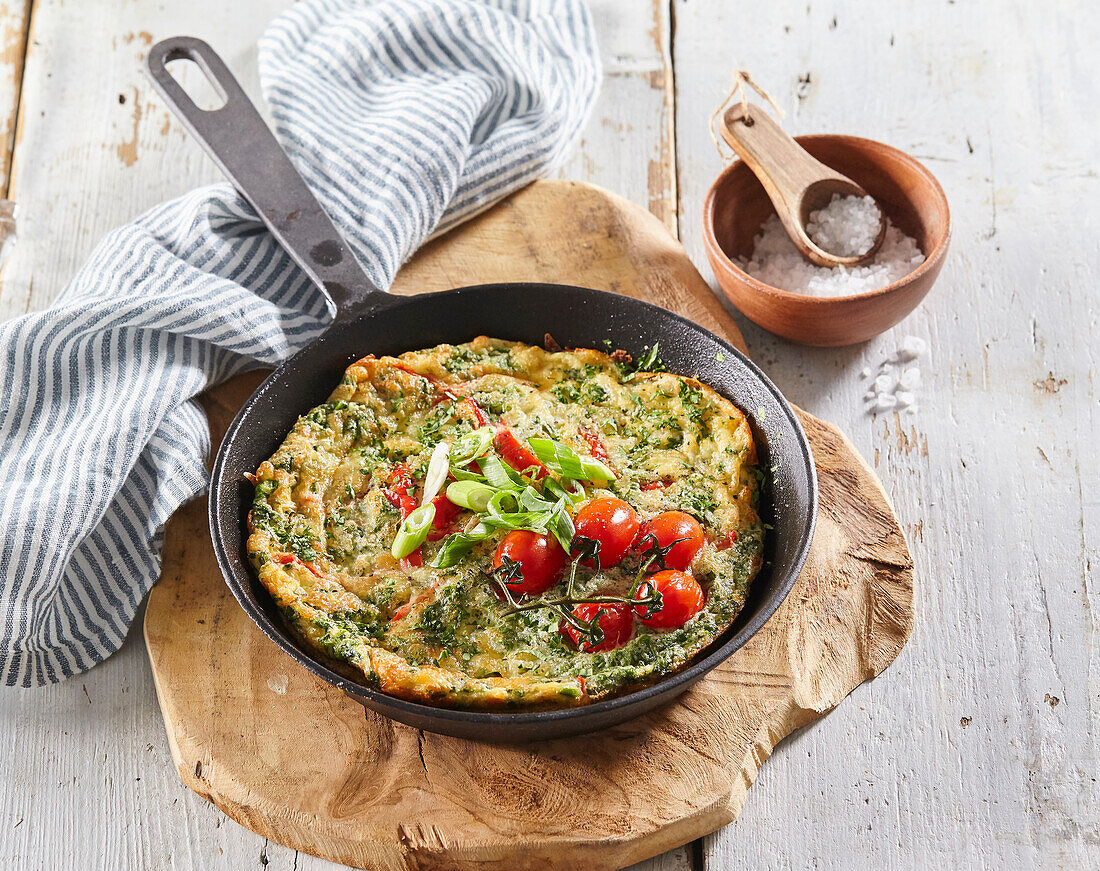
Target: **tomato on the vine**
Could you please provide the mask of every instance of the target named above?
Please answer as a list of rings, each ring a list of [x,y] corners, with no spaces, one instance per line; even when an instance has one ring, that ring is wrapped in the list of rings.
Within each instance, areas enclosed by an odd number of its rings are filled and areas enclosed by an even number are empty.
[[[493,562],[494,572],[505,565],[505,559],[518,568],[519,578],[504,583],[512,594],[538,595],[556,584],[567,561],[566,553],[555,538],[526,530],[517,530],[508,533],[497,547]]]
[[[660,514],[643,524],[639,533],[638,547],[645,549],[651,542],[646,540],[647,534],[655,537],[660,548],[664,548],[677,542],[664,557],[664,568],[684,570],[688,569],[695,557],[705,544],[705,534],[702,525],[691,515],[676,510]]]
[[[598,616],[598,625],[604,636],[602,641],[594,645],[587,640],[582,640],[581,634],[564,620],[560,622],[559,630],[561,634],[571,640],[574,646],[586,653],[592,653],[612,650],[623,645],[630,639],[633,629],[633,617],[630,605],[623,603],[583,603],[574,606],[572,614],[581,621],[590,622]]]
[[[702,610],[704,603],[704,593],[696,580],[686,573],[676,570],[665,570],[648,577],[640,586],[634,598],[641,599],[649,597],[655,588],[661,595],[661,608],[647,617],[645,606],[636,606],[635,610],[642,621],[651,628],[662,629],[679,628]]]
[[[640,520],[635,510],[623,500],[612,497],[603,497],[591,501],[582,506],[574,518],[575,534],[601,543],[598,557],[600,567],[604,569],[617,565],[624,557],[637,535],[640,525]],[[573,548],[574,553],[579,552],[579,548]],[[586,561],[584,565],[590,565],[590,561]]]

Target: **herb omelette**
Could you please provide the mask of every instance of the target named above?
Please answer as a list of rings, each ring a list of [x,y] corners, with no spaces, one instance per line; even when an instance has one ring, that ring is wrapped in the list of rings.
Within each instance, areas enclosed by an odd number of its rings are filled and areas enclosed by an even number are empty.
[[[294,634],[344,672],[387,694],[431,705],[483,709],[529,709],[580,705],[649,684],[684,667],[734,622],[761,563],[765,527],[755,511],[761,476],[747,418],[731,402],[697,380],[664,371],[654,349],[637,363],[621,352],[550,351],[524,344],[482,337],[461,345],[444,345],[391,357],[366,357],[351,365],[328,401],[301,417],[275,454],[256,469],[247,548],[251,563]]]

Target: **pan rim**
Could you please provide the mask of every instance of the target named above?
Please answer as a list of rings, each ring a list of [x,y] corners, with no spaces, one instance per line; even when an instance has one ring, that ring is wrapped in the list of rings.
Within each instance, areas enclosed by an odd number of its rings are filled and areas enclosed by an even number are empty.
[[[224,581],[245,613],[271,641],[314,675],[385,715],[386,709],[425,719],[506,729],[558,722],[578,723],[597,718],[628,705],[636,705],[668,695],[681,686],[685,688],[726,660],[753,638],[782,605],[803,570],[816,527],[819,499],[817,472],[808,438],[790,403],[757,364],[729,342],[680,314],[637,298],[581,286],[544,282],[492,282],[406,296],[389,295],[362,309],[337,318],[324,331],[269,374],[243,404],[225,432],[214,461],[209,484],[208,519],[215,556]],[[707,656],[656,682],[611,698],[576,707],[528,711],[484,711],[432,706],[395,697],[336,673],[277,628],[271,618],[245,595],[245,588],[252,581],[243,560],[230,558],[221,535],[219,520],[225,507],[223,481],[228,455],[250,408],[277,386],[281,374],[294,366],[299,358],[314,349],[336,324],[355,321],[402,307],[438,299],[511,288],[538,288],[614,297],[625,304],[652,309],[719,344],[733,359],[726,365],[739,365],[748,371],[776,401],[796,435],[805,464],[809,509],[790,569],[776,586],[774,605],[764,607]]]

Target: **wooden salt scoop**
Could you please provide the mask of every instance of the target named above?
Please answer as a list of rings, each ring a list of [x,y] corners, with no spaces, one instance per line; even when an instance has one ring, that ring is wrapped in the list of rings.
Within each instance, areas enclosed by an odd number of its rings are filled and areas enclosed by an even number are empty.
[[[873,256],[882,243],[887,225],[880,207],[880,224],[878,236],[868,251],[858,256],[838,256],[819,247],[806,232],[806,224],[811,213],[828,205],[834,194],[865,197],[868,193],[851,179],[818,161],[782,130],[769,113],[752,104],[737,102],[723,113],[720,128],[723,137],[763,185],[786,231],[803,256],[817,265],[830,267],[858,265]]]

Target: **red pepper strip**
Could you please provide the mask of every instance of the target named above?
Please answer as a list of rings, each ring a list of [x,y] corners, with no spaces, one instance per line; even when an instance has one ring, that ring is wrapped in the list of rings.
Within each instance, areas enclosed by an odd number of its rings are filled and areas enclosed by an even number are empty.
[[[391,488],[383,488],[382,493],[392,505],[400,510],[402,522],[417,508],[417,500],[408,492],[415,487],[409,466],[403,463],[395,467],[388,478]],[[421,550],[417,549],[401,560],[402,567],[406,569],[422,566]]]
[[[404,520],[417,507],[415,499],[406,493],[396,490],[387,488],[383,488],[382,492],[387,499],[394,507],[399,509],[401,513],[401,519]]]
[[[294,563],[302,566],[319,578],[323,577],[322,572],[318,569],[314,563],[304,561],[292,554],[284,554],[277,558],[277,562],[283,565]]]
[[[587,694],[586,679],[582,676],[578,676],[577,679],[583,696]]]
[[[485,412],[478,404],[478,403],[469,397],[464,397],[459,404],[467,407],[475,419],[479,427],[483,427],[489,425],[489,420]]]
[[[410,601],[398,608],[390,618],[390,622],[394,622],[403,618],[411,611],[414,603]]]
[[[437,591],[440,585],[440,581],[434,581],[428,589],[423,591],[416,595],[403,605],[398,608],[390,618],[390,622],[396,621],[406,616],[416,604],[426,600]]]
[[[446,536],[450,530],[455,519],[461,514],[464,509],[449,500],[442,492],[433,499],[432,503],[436,510],[433,522],[433,530],[427,537],[427,541],[436,541]]]
[[[434,404],[447,400],[454,402],[459,402],[464,393],[471,388],[473,381],[466,381],[450,384],[432,376],[418,372],[403,364],[395,363],[394,368],[424,379],[428,382],[438,394]],[[477,408],[477,416],[484,414]],[[487,421],[479,422],[479,425],[485,425]]]
[[[402,463],[395,467],[388,477],[390,488],[383,488],[383,493],[389,502],[401,511],[401,519],[404,520],[417,506],[416,499],[408,492],[414,488],[414,482],[407,464]]]
[[[738,534],[736,530],[732,530],[716,543],[716,548],[719,550],[725,550],[732,546],[738,540]]]
[[[589,445],[591,455],[596,459],[606,464],[613,472],[617,471],[611,466],[609,454],[602,442],[598,434],[590,429],[581,427],[579,433]]]
[[[493,444],[503,460],[516,470],[522,472],[532,467],[536,467],[535,478],[540,479],[546,477],[549,471],[534,454],[525,447],[510,430],[505,424],[499,424]]]
[[[669,486],[672,482],[666,479],[648,482],[640,485],[640,489],[643,491],[650,491],[658,489],[663,489]]]

